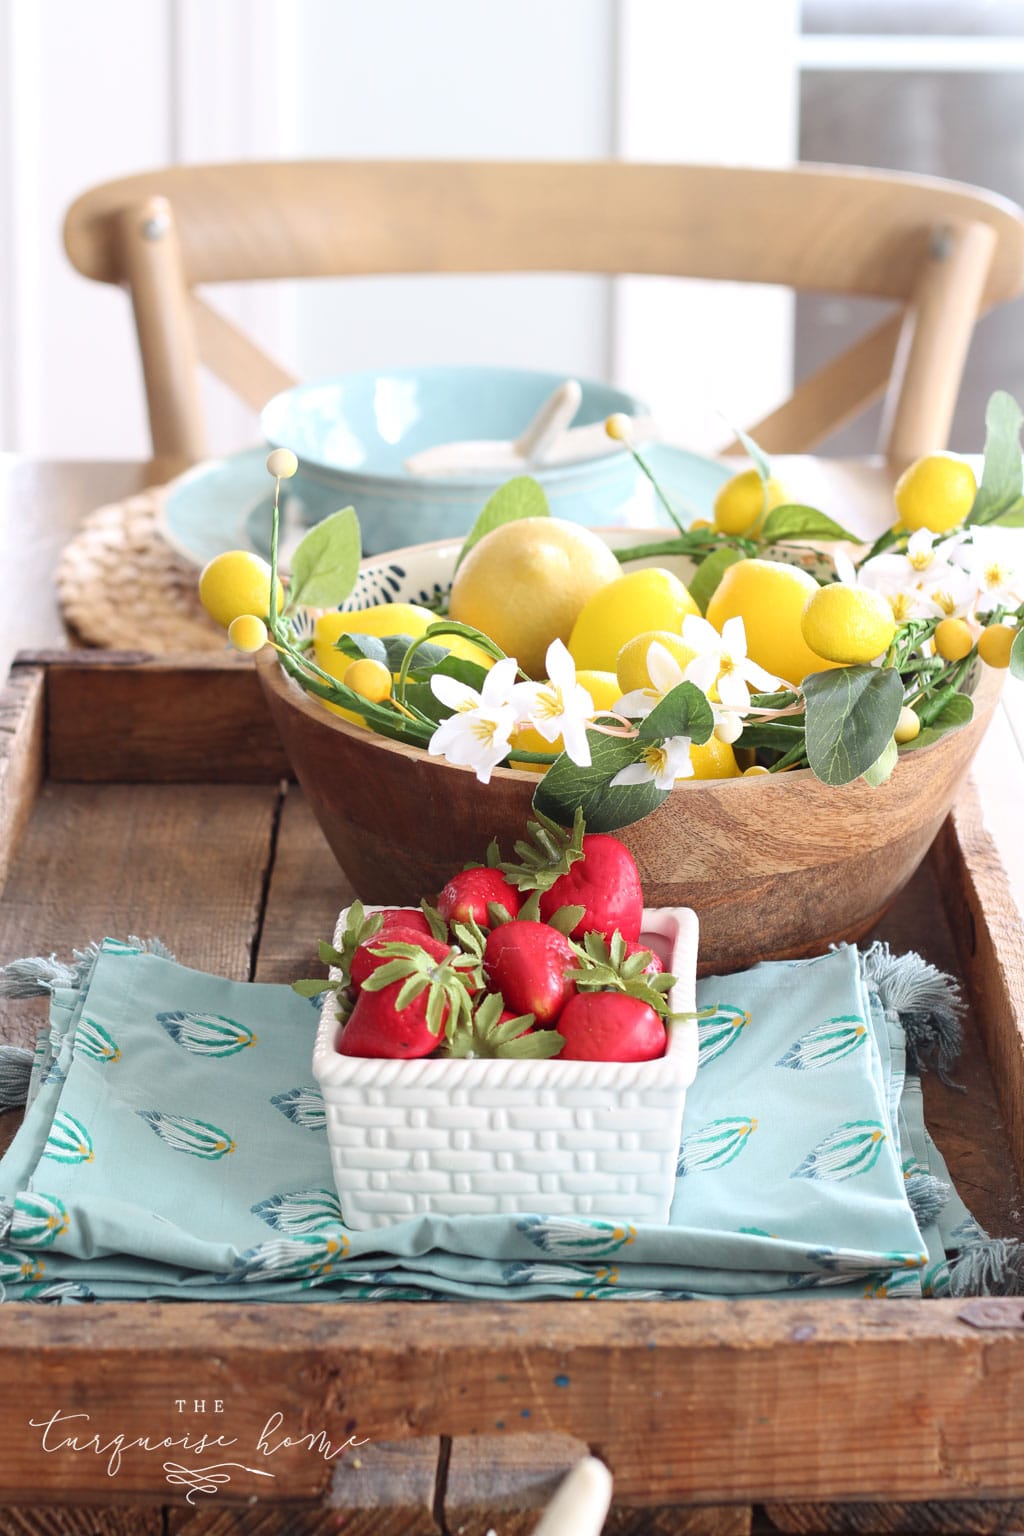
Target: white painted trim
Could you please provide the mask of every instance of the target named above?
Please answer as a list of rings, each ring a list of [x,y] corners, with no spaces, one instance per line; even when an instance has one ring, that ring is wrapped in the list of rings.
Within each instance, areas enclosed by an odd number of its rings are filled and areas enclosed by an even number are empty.
[[[1024,36],[938,36],[802,34],[797,42],[797,62],[801,70],[815,71],[926,72],[1000,73],[1024,71]]]
[[[42,415],[42,360],[37,342],[41,301],[39,266],[32,247],[38,223],[39,143],[37,130],[40,68],[39,12],[32,0],[5,0],[2,12],[0,78],[0,228],[3,232],[4,257],[0,270],[0,315],[4,339],[0,349],[0,427],[4,448],[27,453],[38,446]]]

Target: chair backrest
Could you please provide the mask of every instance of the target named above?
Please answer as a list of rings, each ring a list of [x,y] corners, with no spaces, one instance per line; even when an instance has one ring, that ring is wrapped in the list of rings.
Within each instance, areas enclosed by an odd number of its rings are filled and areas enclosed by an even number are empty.
[[[978,314],[1024,290],[1024,213],[1000,197],[955,182],[891,173],[806,165],[782,170],[597,162],[574,163],[315,161],[171,167],[99,185],[76,199],[65,220],[65,246],[76,269],[95,279],[129,286],[137,324],[155,454],[195,461],[206,454],[198,381],[200,360],[255,408],[295,379],[193,291],[219,281],[393,273],[561,272],[671,275],[769,284],[898,300],[903,309],[801,384],[787,402],[751,429],[769,452],[805,452],[885,392],[882,451],[896,465],[945,445],[968,346]]]

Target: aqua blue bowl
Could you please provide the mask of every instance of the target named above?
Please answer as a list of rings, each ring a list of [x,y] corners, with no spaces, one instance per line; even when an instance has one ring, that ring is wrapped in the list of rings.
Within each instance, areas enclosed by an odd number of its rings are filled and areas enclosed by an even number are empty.
[[[351,373],[332,380],[293,387],[273,398],[262,411],[261,424],[269,445],[292,448],[301,463],[298,477],[288,486],[292,508],[304,521],[316,522],[343,506],[354,505],[360,520],[366,554],[466,533],[491,494],[511,473],[488,473],[444,479],[411,475],[402,468],[407,457],[433,445],[466,439],[515,439],[566,375],[506,368],[437,366]],[[547,492],[552,514],[592,526],[613,525],[636,489],[636,468],[630,456],[623,450],[535,472]],[[637,397],[604,384],[581,380],[582,398],[573,426],[599,422],[613,412],[637,413],[646,409]]]

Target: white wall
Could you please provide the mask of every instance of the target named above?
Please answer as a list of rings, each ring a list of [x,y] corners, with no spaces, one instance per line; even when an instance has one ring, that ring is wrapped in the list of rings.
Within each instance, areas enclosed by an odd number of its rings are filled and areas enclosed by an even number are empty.
[[[0,411],[0,447],[53,456],[144,457],[148,444],[130,309],[124,295],[74,274],[59,243],[62,214],[76,193],[97,181],[163,163],[242,158],[407,157],[700,159],[784,164],[792,157],[796,91],[791,59],[797,0],[443,0],[32,0],[0,0],[0,262]],[[722,434],[706,400],[747,420],[784,393],[789,369],[788,311],[777,300],[701,294],[687,297],[655,280],[533,276],[364,279],[218,291],[217,300],[304,378],[380,363],[497,361],[616,379],[645,396],[694,447]],[[208,391],[212,446],[221,453],[258,439],[255,419],[214,383]],[[750,344],[742,371],[735,368],[736,345]]]

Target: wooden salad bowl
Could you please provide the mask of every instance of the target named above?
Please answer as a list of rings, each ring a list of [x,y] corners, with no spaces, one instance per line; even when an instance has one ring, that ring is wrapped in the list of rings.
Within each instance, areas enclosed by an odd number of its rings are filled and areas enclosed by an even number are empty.
[[[998,701],[1003,674],[982,667],[972,723],[930,745],[903,755],[888,783],[874,788],[860,780],[838,789],[825,785],[805,769],[772,776],[680,783],[653,814],[618,833],[638,862],[647,906],[692,906],[700,917],[700,973],[726,972],[763,960],[815,955],[834,942],[854,941],[870,931],[920,864],[954,800]],[[363,901],[411,904],[437,893],[452,873],[471,861],[481,861],[494,836],[508,857],[529,816],[537,775],[497,768],[486,787],[467,769],[357,727],[332,714],[285,675],[269,646],[257,657],[260,681],[292,766],[335,856]]]

